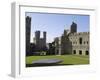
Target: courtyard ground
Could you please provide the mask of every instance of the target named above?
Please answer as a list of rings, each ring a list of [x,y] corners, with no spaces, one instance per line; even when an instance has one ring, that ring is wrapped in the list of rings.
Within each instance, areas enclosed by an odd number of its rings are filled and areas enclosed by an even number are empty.
[[[81,64],[89,64],[89,56],[87,55],[59,55],[61,56],[57,55],[51,55],[47,56],[27,56],[26,59],[26,64],[32,64],[33,61],[45,59],[59,59],[64,61],[60,63],[58,64],[60,65],[74,65],[78,64],[76,65]]]

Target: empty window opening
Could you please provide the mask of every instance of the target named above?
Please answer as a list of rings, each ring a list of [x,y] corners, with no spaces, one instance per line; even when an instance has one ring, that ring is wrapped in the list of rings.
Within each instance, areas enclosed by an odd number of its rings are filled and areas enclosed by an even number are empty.
[[[79,44],[82,44],[82,38],[79,38]]]
[[[85,51],[85,54],[88,55],[89,55],[89,51]]]
[[[79,50],[79,54],[82,55],[82,50]]]
[[[87,43],[88,45],[88,40]]]

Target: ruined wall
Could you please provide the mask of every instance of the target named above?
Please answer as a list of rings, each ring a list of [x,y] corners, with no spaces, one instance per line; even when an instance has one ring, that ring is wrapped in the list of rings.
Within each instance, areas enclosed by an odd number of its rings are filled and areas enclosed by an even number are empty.
[[[79,33],[74,33],[69,35],[69,39],[72,43],[72,54],[77,54],[84,55],[88,55],[89,53],[89,32],[81,32]]]

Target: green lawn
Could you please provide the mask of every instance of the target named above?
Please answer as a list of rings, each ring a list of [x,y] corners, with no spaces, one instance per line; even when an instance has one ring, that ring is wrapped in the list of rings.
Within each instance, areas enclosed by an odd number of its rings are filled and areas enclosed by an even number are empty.
[[[89,56],[77,55],[60,55],[62,56],[53,55],[51,56],[30,56],[26,57],[26,64],[32,64],[32,61],[36,60],[47,59],[60,59],[64,61],[58,64],[89,64]]]

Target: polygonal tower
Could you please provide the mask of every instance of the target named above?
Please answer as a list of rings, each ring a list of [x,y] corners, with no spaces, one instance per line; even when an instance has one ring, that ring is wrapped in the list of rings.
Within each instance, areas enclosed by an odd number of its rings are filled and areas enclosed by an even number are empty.
[[[30,40],[31,28],[31,17],[27,16],[26,19],[26,56],[30,55]]]
[[[45,47],[46,45],[46,32],[44,31],[43,33],[44,45]]]
[[[77,32],[77,24],[74,22],[72,22],[72,24],[70,28],[70,33],[74,33]]]
[[[35,45],[39,45],[40,43],[40,31],[36,31],[35,34]]]

